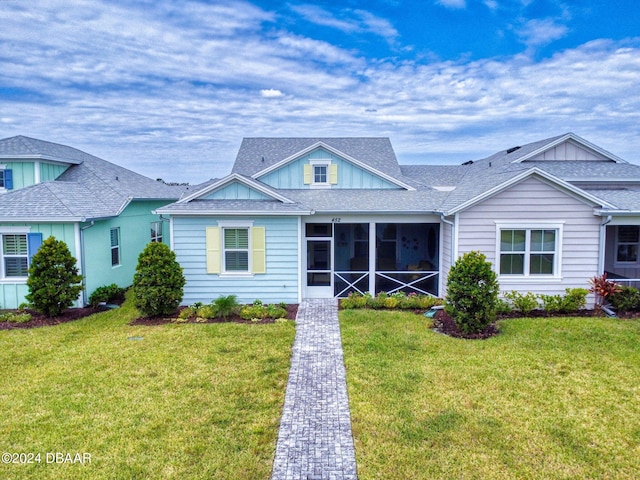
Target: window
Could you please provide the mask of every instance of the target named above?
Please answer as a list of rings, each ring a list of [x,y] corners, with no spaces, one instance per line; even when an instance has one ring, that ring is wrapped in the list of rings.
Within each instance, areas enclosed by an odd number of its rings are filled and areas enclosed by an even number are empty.
[[[326,184],[327,182],[327,165],[314,165],[314,176],[313,183],[316,184]]]
[[[2,249],[4,268],[4,277],[26,277],[28,274],[28,246],[26,234],[6,234],[2,236]]]
[[[206,272],[211,274],[246,276],[266,273],[266,238],[265,227],[254,227],[251,222],[236,222],[232,221],[226,222],[220,221],[216,227],[206,227],[205,239],[206,251]]]
[[[224,228],[224,271],[235,272],[249,272],[249,228]]]
[[[310,186],[312,188],[331,188],[331,186],[338,183],[337,170],[338,165],[328,160],[311,160],[309,164],[304,164],[304,179],[303,183]]]
[[[119,266],[121,261],[120,250],[120,228],[112,228],[110,231],[111,258],[112,267]]]
[[[18,233],[9,232],[1,234],[1,259],[2,263],[1,278],[9,278],[13,277],[20,278],[26,278],[28,275],[28,271],[31,259],[42,243],[42,233]]]
[[[638,259],[638,245],[640,241],[640,227],[633,225],[617,226],[617,232],[616,261],[622,263],[637,263]]]
[[[163,243],[163,226],[161,221],[159,222],[152,222],[151,225],[151,242]]]
[[[13,188],[13,184],[12,171],[11,169],[0,168],[0,188],[4,188],[8,190]]]
[[[509,275],[534,276],[541,275],[557,275],[557,269],[556,265],[558,253],[558,229],[537,229],[516,228],[512,229],[501,229],[499,234],[500,238],[500,275]]]

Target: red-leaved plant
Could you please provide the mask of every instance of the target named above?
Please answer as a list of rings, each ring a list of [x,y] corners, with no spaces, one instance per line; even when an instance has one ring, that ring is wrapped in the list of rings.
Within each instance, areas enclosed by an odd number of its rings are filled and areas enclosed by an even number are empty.
[[[610,296],[620,291],[622,287],[612,280],[607,279],[607,274],[605,273],[599,276],[595,276],[589,280],[591,287],[589,290],[590,293],[594,293],[596,296],[595,306],[596,310],[600,310],[605,304]]]

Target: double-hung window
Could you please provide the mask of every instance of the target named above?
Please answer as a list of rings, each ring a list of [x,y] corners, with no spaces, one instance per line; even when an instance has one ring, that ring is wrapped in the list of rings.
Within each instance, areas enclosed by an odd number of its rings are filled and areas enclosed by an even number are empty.
[[[253,222],[220,221],[217,226],[206,227],[205,239],[206,249],[206,271],[210,274],[218,274],[224,276],[236,276],[241,277],[266,273],[266,237],[265,226],[253,226]]]
[[[224,260],[224,271],[229,272],[249,272],[249,228],[232,228],[224,227],[223,232],[224,242],[223,246],[224,252],[223,256]]]
[[[28,251],[27,234],[6,234],[2,236],[2,251],[4,267],[4,277],[28,277],[28,259],[29,261]]]
[[[113,267],[119,266],[121,263],[120,240],[120,228],[111,228],[110,233],[111,263]]]
[[[511,228],[499,227],[499,275],[532,277],[541,276],[559,276],[559,252],[560,228],[523,228],[519,227]]]
[[[31,259],[42,243],[42,233],[29,233],[10,231],[0,233],[1,241],[1,256],[0,260],[2,264],[0,275],[1,279],[22,278],[28,277],[28,271]]]

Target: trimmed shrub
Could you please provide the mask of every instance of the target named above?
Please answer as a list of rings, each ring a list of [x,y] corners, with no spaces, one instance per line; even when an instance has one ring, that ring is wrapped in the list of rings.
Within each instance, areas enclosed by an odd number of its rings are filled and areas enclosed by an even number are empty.
[[[82,277],[78,272],[76,259],[72,256],[65,242],[57,240],[53,237],[49,237],[42,244],[32,259],[28,274],[27,284],[29,292],[25,297],[35,310],[50,317],[53,317],[60,314],[77,300],[83,288],[82,283]]]
[[[640,310],[640,292],[637,288],[624,286],[621,286],[619,290],[609,296],[609,300],[612,307],[619,312],[627,312]]]
[[[284,307],[277,305],[265,305],[259,300],[255,300],[253,304],[242,307],[239,313],[240,317],[246,320],[261,320],[267,318],[277,319],[286,317],[287,313],[286,309]]]
[[[445,310],[454,320],[461,331],[465,333],[479,333],[496,319],[496,306],[499,290],[497,279],[497,274],[493,271],[491,263],[487,261],[485,255],[477,251],[473,251],[465,254],[456,261],[450,270],[447,281],[447,294],[445,306]]]
[[[525,295],[515,290],[510,292],[505,292],[503,295],[505,299],[509,301],[514,309],[518,311],[524,315],[528,315],[532,311],[539,308],[538,298],[531,292],[527,292]]]
[[[116,303],[120,304],[124,301],[126,289],[119,287],[116,283],[99,287],[90,295],[89,303],[93,308],[98,307],[100,303]]]
[[[183,296],[183,289],[185,282],[181,266],[177,263],[175,254],[166,244],[153,242],[148,244],[139,256],[133,283],[133,287],[135,295],[134,302],[136,307],[144,314],[148,316],[170,315],[176,310]]]

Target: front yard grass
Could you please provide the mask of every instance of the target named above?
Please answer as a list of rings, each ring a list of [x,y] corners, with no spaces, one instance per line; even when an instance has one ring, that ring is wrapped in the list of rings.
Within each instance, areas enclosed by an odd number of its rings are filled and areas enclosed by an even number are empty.
[[[597,318],[557,318],[511,319],[500,322],[500,335],[487,340],[461,340],[438,334],[429,329],[427,319],[410,313],[353,310],[340,312],[341,324],[359,479],[422,479],[445,478],[483,479],[625,479],[637,478],[640,471],[640,321]]]
[[[270,474],[288,373],[295,328],[292,322],[265,325],[205,324],[134,326],[127,324],[139,314],[128,301],[122,308],[58,326],[23,330],[0,331],[0,452],[41,454],[40,463],[22,464],[0,463],[0,478],[37,479],[266,479]],[[83,464],[45,463],[50,452],[90,454],[91,462]]]

